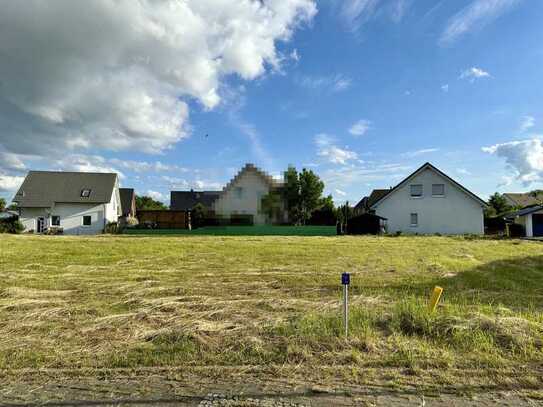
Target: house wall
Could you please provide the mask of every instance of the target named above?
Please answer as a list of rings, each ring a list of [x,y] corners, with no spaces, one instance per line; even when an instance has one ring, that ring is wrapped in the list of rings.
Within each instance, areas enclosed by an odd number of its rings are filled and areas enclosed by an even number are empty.
[[[60,226],[63,230],[64,234],[73,235],[89,235],[102,233],[107,222],[116,222],[118,218],[119,202],[119,195],[114,190],[110,202],[105,204],[62,203],[57,203],[51,208],[20,208],[20,221],[25,226],[25,230],[37,230],[37,217],[45,217],[45,227],[51,226],[52,216],[60,216]],[[83,216],[91,215],[91,226],[83,226]]]
[[[216,214],[227,217],[233,214],[249,214],[253,215],[255,224],[266,224],[266,216],[261,213],[261,201],[262,197],[268,194],[270,189],[268,183],[260,176],[257,173],[248,171],[242,174],[240,178],[224,193],[214,202],[213,207]],[[242,188],[241,196],[238,195],[237,188]]]
[[[484,218],[482,205],[445,178],[431,169],[426,169],[392,193],[374,208],[377,215],[387,218],[387,233],[401,232],[411,234],[432,234],[436,233],[445,234],[484,234]],[[423,184],[423,196],[419,198],[410,197],[410,188],[411,184]],[[443,197],[432,197],[432,184],[445,184],[445,193]],[[418,227],[411,226],[411,213],[418,213]]]

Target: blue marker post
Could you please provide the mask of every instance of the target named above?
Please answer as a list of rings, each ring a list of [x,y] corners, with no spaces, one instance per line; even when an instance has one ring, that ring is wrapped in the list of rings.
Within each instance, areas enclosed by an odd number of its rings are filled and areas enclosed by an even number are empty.
[[[349,336],[348,335],[348,325],[349,321],[348,314],[348,287],[350,283],[350,274],[348,273],[342,273],[341,278],[341,282],[343,286],[343,317],[345,337]]]

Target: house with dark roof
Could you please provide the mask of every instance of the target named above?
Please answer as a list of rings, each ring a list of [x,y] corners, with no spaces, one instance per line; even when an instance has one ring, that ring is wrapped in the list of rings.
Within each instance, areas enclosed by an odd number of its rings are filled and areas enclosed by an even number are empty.
[[[359,215],[369,213],[371,213],[371,206],[378,200],[387,194],[391,189],[374,189],[369,196],[363,197],[361,201],[353,208],[354,215]]]
[[[280,192],[283,186],[282,182],[275,179],[264,171],[252,164],[246,164],[226,186],[220,191],[171,191],[171,210],[191,210],[196,204],[201,204],[217,216],[224,218],[231,218],[238,215],[244,215],[252,218],[254,224],[262,224],[279,223],[287,221],[287,211]],[[275,191],[279,198],[278,207],[273,216],[262,210],[262,198]]]
[[[487,205],[484,201],[465,187],[429,163],[426,163],[419,168],[391,189],[375,190],[365,203],[369,212],[387,219],[386,229],[388,233],[427,234],[484,234],[484,209]]]
[[[119,189],[119,182],[117,174],[113,173],[30,171],[13,199],[18,205],[19,219],[24,226],[26,231],[33,231],[37,233],[44,233],[50,228],[62,229],[64,234],[93,234],[102,233],[108,222],[117,222],[118,218],[122,212]]]

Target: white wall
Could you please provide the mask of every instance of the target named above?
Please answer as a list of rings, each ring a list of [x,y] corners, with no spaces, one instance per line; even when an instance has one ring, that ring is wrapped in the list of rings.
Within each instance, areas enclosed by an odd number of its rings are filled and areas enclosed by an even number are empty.
[[[217,215],[228,217],[232,214],[249,214],[253,215],[255,224],[266,224],[266,216],[261,213],[261,198],[269,193],[269,185],[264,179],[255,172],[251,171],[247,171],[224,193],[214,202],[213,207]],[[236,188],[242,188],[241,198],[237,195]]]
[[[404,233],[417,234],[484,234],[484,218],[482,205],[439,174],[430,169],[425,169],[415,177],[391,194],[374,208],[377,215],[387,218],[387,233],[394,233],[398,231]],[[410,197],[410,188],[411,184],[423,184],[423,198]],[[445,197],[432,197],[432,184],[445,184]],[[411,226],[411,213],[418,213],[418,227]]]

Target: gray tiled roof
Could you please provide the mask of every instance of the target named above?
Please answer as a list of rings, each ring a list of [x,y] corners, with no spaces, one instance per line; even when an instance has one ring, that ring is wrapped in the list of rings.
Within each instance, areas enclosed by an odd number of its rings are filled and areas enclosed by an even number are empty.
[[[50,207],[55,203],[106,203],[110,202],[115,185],[117,181],[117,174],[113,173],[58,172],[46,171],[30,171],[18,191],[13,201],[17,202],[19,207]],[[90,188],[91,192],[88,198],[81,197],[81,190]]]
[[[221,193],[220,191],[171,191],[170,209],[175,210],[190,210],[199,203],[210,210],[214,201],[218,198]]]

